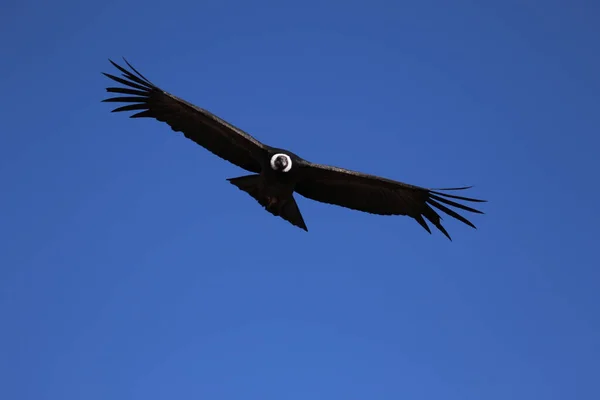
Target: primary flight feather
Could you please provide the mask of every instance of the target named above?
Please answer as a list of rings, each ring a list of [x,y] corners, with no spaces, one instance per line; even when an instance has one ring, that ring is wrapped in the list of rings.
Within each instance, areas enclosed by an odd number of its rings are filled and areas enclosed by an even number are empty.
[[[426,230],[431,233],[427,220],[451,240],[450,236],[441,223],[441,218],[435,208],[474,228],[472,223],[449,206],[473,213],[483,214],[478,210],[457,202],[486,202],[482,200],[450,194],[444,192],[468,189],[469,187],[432,190],[376,176],[336,167],[312,163],[286,150],[272,147],[262,143],[249,134],[206,110],[164,91],[152,83],[125,60],[131,71],[109,60],[121,72],[123,77],[102,73],[109,78],[123,86],[107,87],[106,91],[117,95],[102,101],[128,104],[115,108],[112,112],[135,111],[131,118],[153,118],[169,125],[173,131],[182,132],[184,136],[225,160],[246,170],[252,174],[228,179],[228,181],[250,195],[269,212],[307,231],[306,225],[294,198],[293,193],[321,202],[379,215],[405,215],[413,218]]]

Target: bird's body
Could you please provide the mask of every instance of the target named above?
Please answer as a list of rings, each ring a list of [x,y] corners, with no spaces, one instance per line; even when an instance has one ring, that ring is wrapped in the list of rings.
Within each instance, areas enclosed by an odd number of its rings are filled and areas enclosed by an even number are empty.
[[[266,150],[265,161],[259,174],[247,175],[235,178],[231,178],[227,180],[250,195],[269,212],[284,219],[298,227],[307,230],[305,223],[293,196],[297,183],[301,178],[301,167],[306,162],[296,155],[285,150],[272,148],[267,146]]]
[[[312,163],[289,151],[265,145],[250,135],[206,110],[195,106],[158,88],[126,62],[133,72],[128,71],[110,60],[110,62],[123,73],[123,78],[104,73],[109,78],[126,86],[106,88],[108,92],[126,95],[102,100],[106,102],[123,102],[128,104],[112,111],[137,111],[131,118],[153,118],[166,123],[175,131],[181,132],[188,138],[220,157],[246,170],[252,174],[228,179],[229,182],[250,195],[269,212],[304,230],[307,228],[294,197],[295,192],[307,198],[352,209],[379,215],[406,215],[412,217],[425,229],[431,233],[425,219],[430,222],[449,238],[449,234],[441,224],[441,219],[432,206],[474,228],[471,222],[447,206],[452,206],[469,212],[482,213],[453,200],[483,202],[481,200],[448,194],[442,191],[467,189],[461,188],[432,190],[380,177],[331,166]]]

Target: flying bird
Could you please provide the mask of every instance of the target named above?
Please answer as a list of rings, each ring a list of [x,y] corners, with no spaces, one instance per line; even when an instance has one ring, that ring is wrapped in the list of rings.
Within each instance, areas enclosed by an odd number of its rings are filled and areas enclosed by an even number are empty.
[[[287,150],[266,145],[247,133],[208,111],[192,104],[161,89],[146,78],[125,59],[130,71],[110,60],[111,64],[122,73],[122,77],[103,73],[107,77],[124,86],[106,88],[107,92],[118,95],[101,101],[127,104],[111,110],[114,112],[136,111],[130,118],[153,118],[169,125],[173,131],[179,132],[217,156],[251,173],[247,175],[226,179],[232,184],[252,197],[271,214],[282,218],[295,226],[308,231],[306,224],[293,195],[295,192],[306,198],[351,209],[378,215],[404,215],[414,219],[431,235],[427,220],[451,240],[450,236],[441,223],[441,218],[435,208],[474,228],[470,221],[448,206],[470,212],[482,214],[482,212],[458,202],[485,202],[485,201],[444,192],[467,189],[471,187],[429,189],[381,177],[332,166],[310,162]]]

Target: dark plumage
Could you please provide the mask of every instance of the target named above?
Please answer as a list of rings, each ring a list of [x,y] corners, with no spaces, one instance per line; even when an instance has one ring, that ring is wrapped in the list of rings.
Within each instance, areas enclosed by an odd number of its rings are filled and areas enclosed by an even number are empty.
[[[229,179],[228,181],[254,198],[269,212],[286,220],[297,227],[308,230],[293,196],[294,191],[307,198],[352,209],[379,215],[405,215],[413,218],[431,234],[426,219],[450,239],[450,235],[441,224],[441,218],[434,207],[474,228],[471,222],[448,206],[475,213],[483,212],[455,201],[485,202],[481,200],[444,193],[445,191],[462,190],[470,187],[432,190],[380,177],[330,166],[312,163],[286,150],[271,147],[262,143],[247,133],[209,112],[160,89],[147,79],[125,60],[132,72],[109,60],[122,74],[122,78],[106,73],[102,74],[124,86],[105,89],[118,95],[102,101],[127,103],[112,112],[135,111],[131,118],[152,118],[168,124],[174,131],[182,133],[188,138],[220,157],[252,173],[253,174]]]

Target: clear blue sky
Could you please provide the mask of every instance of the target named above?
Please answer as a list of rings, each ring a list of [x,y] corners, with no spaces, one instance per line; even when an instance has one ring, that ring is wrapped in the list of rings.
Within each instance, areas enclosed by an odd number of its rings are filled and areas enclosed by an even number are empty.
[[[434,400],[597,399],[600,346],[598,231],[600,98],[599,3],[590,1],[427,1],[233,2],[151,1],[55,2],[3,0],[0,21],[0,183],[0,398],[8,400],[304,399],[429,399]],[[438,232],[430,235],[408,217],[377,217],[298,198],[310,232],[306,233],[271,215],[224,179],[247,173],[223,161],[157,121],[128,119],[100,102],[110,81],[100,73],[115,71],[106,59],[120,60],[122,55],[159,86],[219,115],[271,145],[285,147],[310,160],[351,168],[429,187],[476,185],[469,194],[487,199],[486,215],[473,217],[478,231],[445,218],[453,243]]]

